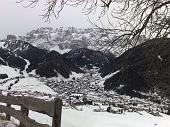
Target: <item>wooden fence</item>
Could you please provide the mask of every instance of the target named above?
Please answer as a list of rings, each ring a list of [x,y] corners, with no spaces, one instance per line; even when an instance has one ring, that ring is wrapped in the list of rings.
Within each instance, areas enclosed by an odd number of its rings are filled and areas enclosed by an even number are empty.
[[[31,97],[21,96],[9,96],[0,95],[0,102],[5,103],[6,103],[6,106],[0,105],[0,113],[6,113],[6,116],[7,120],[10,120],[10,116],[12,116],[19,120],[20,122],[20,126],[23,127],[50,127],[49,125],[45,124],[41,124],[33,120],[28,117],[29,111],[30,110],[45,114],[53,118],[52,121],[52,127],[60,127],[61,125],[61,119],[62,105],[62,100],[57,98],[52,101],[46,101],[44,100]],[[11,105],[17,105],[21,106],[21,110],[17,110],[11,107]]]

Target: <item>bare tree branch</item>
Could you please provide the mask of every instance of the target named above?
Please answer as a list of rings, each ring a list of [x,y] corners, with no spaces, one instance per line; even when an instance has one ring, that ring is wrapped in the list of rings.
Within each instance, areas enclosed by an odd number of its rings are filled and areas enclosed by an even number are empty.
[[[93,12],[100,11],[100,14],[99,19],[106,15],[107,15],[108,23],[113,28],[108,28],[120,34],[116,37],[117,38],[112,39],[112,43],[108,45],[111,45],[118,44],[130,47],[135,45],[138,44],[138,41],[140,37],[144,35],[147,39],[156,38],[166,37],[169,36],[170,30],[170,0],[45,0],[45,7],[43,17],[46,21],[50,21],[50,17],[53,16],[58,19],[60,13],[64,8],[66,6],[71,6],[75,7],[79,6],[82,7],[82,12],[87,15]],[[22,3],[26,7],[34,7],[41,1],[39,0],[20,0],[16,2],[18,3]],[[115,20],[119,21],[117,23],[115,27],[115,24],[111,21],[116,21]],[[101,23],[99,23],[103,26],[105,25]]]

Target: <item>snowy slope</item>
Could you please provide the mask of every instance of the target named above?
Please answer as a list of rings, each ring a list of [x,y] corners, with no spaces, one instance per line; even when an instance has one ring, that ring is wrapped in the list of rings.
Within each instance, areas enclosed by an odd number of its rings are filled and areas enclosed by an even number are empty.
[[[113,114],[105,112],[100,112],[100,113],[92,111],[94,107],[83,107],[83,111],[78,111],[71,109],[64,109],[63,112],[62,127],[154,127],[154,125],[154,124],[158,124],[155,127],[169,127],[170,125],[169,120],[170,122],[170,116],[164,115],[162,116],[164,117],[158,117],[152,116],[149,114],[145,112],[140,112],[144,115],[141,115],[137,113],[127,113],[127,112],[123,115],[117,114]]]
[[[27,78],[20,79],[20,81],[12,86],[11,91],[29,91],[34,92],[36,91],[44,93],[55,94],[53,90],[47,86],[43,84],[45,83],[41,82],[37,79],[33,77],[25,77]]]
[[[41,93],[49,94],[54,95],[58,94],[57,93],[53,91],[50,87],[47,86],[42,82],[36,78],[32,77],[29,77],[25,76],[24,78],[20,78],[18,82],[16,83],[15,83],[17,79],[14,78],[13,80],[10,80],[2,84],[1,85],[0,89],[4,91],[6,91],[10,85],[11,84],[13,84],[9,92],[15,92],[13,91],[20,93],[25,93],[30,94],[31,92],[31,94],[36,92]]]
[[[0,79],[1,87],[0,85],[0,90],[7,90],[11,83],[12,84],[13,84],[10,91],[16,91],[25,92],[23,91],[35,92],[37,91],[38,92],[52,94],[56,94],[52,89],[45,85],[45,83],[40,81],[39,79],[32,76],[30,76],[25,72],[24,71],[24,75],[19,74],[19,70],[17,69],[12,68],[8,66],[0,65],[0,74],[7,74],[8,76],[8,78],[6,79]]]
[[[162,114],[161,115],[163,116],[159,117],[153,116],[143,111],[138,113],[125,112],[125,114],[114,114],[106,112],[94,112],[93,110],[98,107],[90,106],[84,106],[82,107],[78,107],[82,109],[82,111],[78,111],[74,109],[68,108],[63,108],[62,112],[62,116],[61,127],[169,127],[170,125],[170,116],[169,116]],[[37,122],[45,124],[52,125],[52,118],[46,115],[45,115],[31,111],[29,113],[29,117],[36,120]],[[18,120],[17,122],[14,118],[13,120],[15,124],[18,124]],[[13,126],[9,126],[10,127],[16,126],[10,123]],[[7,126],[5,126],[5,127],[9,127]]]
[[[5,42],[0,42],[0,48],[4,48],[4,46]]]
[[[126,112],[126,113],[122,115],[118,114],[114,114],[105,112],[94,112],[93,109],[98,107],[85,106],[81,107],[84,110],[82,111],[78,111],[74,109],[68,108],[69,109],[63,108],[62,114],[62,118],[61,127],[169,127],[170,125],[170,116],[164,115],[162,113],[162,117],[159,117],[153,116],[145,112],[136,113],[132,113]],[[52,125],[51,120],[52,122],[52,118],[48,117],[48,116],[37,113],[31,111],[29,117],[30,117],[40,123]]]
[[[8,66],[0,65],[0,74],[7,74],[9,78],[15,77],[20,75],[19,72],[19,70],[17,69],[12,68]]]

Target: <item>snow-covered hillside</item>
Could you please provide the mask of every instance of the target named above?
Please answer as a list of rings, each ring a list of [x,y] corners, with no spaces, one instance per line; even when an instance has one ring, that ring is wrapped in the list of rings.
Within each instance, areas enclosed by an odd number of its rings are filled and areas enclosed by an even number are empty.
[[[79,75],[73,73],[73,79],[69,79],[65,80],[60,78],[50,78],[52,79],[41,78],[33,74],[29,74],[23,73],[22,76],[14,69],[1,65],[1,69],[2,69],[4,73],[8,73],[11,77],[7,81],[2,83],[0,89],[4,93],[8,92],[15,95],[26,95],[47,99],[52,99],[57,96],[60,96],[63,100],[64,106],[63,106],[61,127],[88,127],[86,126],[95,127],[170,127],[170,116],[160,113],[159,112],[159,116],[154,116],[147,112],[147,108],[151,108],[155,111],[160,110],[157,108],[161,105],[145,100],[136,98],[131,98],[127,96],[118,95],[112,92],[106,92],[102,91],[102,86],[99,82],[103,79],[95,72],[99,68],[93,68],[90,72],[86,69],[87,73]],[[34,119],[38,122],[47,124],[51,125],[52,118],[42,114],[36,113],[30,110],[29,117]],[[115,109],[120,109],[116,104],[122,104],[122,100],[127,107],[126,108],[130,108],[127,110],[121,114],[107,112],[109,102],[115,102]],[[86,97],[92,99],[94,103],[98,104],[98,106],[94,105],[86,105],[78,106],[72,105],[78,101],[82,98],[76,99],[76,96],[82,95],[80,93],[88,96]],[[130,110],[131,105],[129,104],[134,104],[134,102],[137,103],[137,106],[133,106],[134,109],[140,109],[139,111],[135,110],[136,111]],[[13,122],[17,124],[17,121],[13,118]],[[16,125],[8,123],[11,127]],[[68,105],[68,101],[71,101],[71,105]],[[11,84],[11,89],[7,90],[10,86]],[[107,77],[103,78],[104,81]],[[96,110],[101,112],[95,112]]]
[[[118,114],[114,114],[105,112],[94,112],[93,109],[97,107],[86,107],[86,106],[82,108],[84,110],[82,111],[78,111],[71,109],[64,109],[63,112],[62,127],[168,127],[170,126],[169,119],[170,121],[170,117],[166,115],[163,115],[163,117],[158,117],[152,116],[149,114],[145,112],[139,112],[142,114],[136,113],[130,113],[126,112],[126,113],[122,115]]]
[[[9,78],[20,76],[19,71],[18,69],[15,69],[8,66],[0,65],[0,74],[7,74]],[[1,80],[1,79],[0,78],[0,80]]]

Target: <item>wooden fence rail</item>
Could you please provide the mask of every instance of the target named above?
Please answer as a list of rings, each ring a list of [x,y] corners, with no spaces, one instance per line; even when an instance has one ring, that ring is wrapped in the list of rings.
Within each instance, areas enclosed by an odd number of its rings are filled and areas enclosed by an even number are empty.
[[[9,121],[10,120],[10,116],[12,116],[19,120],[20,122],[20,126],[23,127],[50,127],[49,125],[37,123],[36,121],[31,119],[28,117],[29,111],[30,110],[45,114],[53,118],[52,123],[52,127],[60,127],[61,125],[61,120],[62,104],[62,100],[58,98],[57,98],[52,101],[46,101],[44,100],[31,97],[21,96],[9,96],[0,95],[0,102],[5,103],[8,105],[6,106],[0,105],[0,112],[2,113],[6,113],[6,117]],[[20,111],[15,109],[10,106],[13,105],[17,105],[21,106],[21,110]]]

